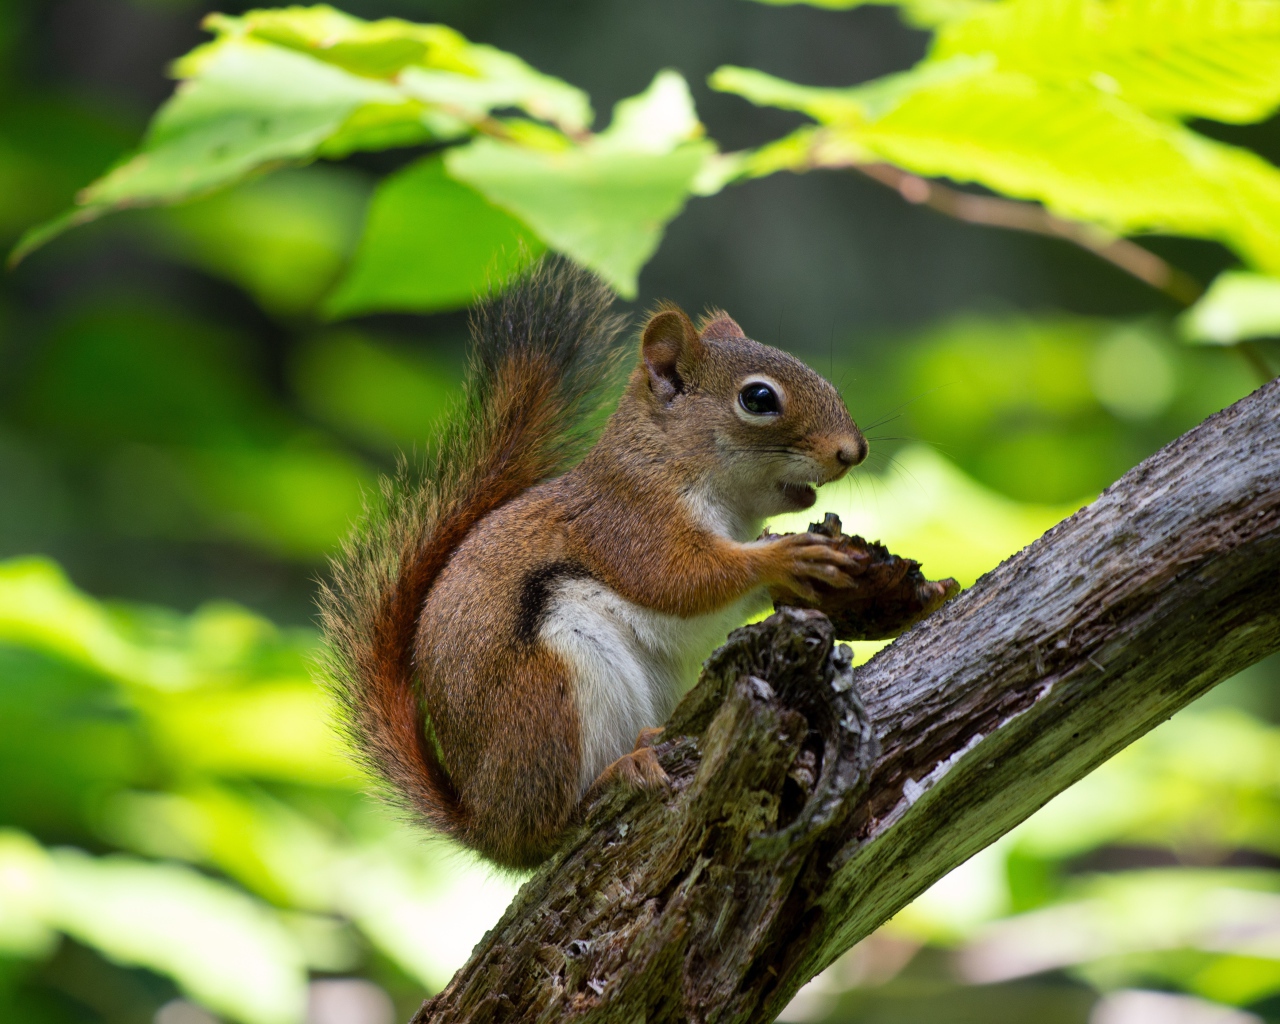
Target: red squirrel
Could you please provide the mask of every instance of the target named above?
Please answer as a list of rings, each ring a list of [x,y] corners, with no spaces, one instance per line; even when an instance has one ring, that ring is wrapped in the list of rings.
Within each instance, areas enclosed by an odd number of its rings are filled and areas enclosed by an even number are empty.
[[[338,557],[320,599],[330,665],[354,737],[368,763],[423,822],[505,867],[531,868],[553,852],[586,794],[615,780],[650,789],[667,783],[651,743],[702,662],[732,628],[767,606],[770,588],[812,594],[809,580],[841,585],[853,561],[820,535],[759,536],[766,517],[814,505],[814,486],[836,480],[866,457],[868,445],[832,384],[790,355],[747,338],[728,314],[712,313],[698,327],[676,306],[662,305],[643,327],[638,363],[597,441],[586,450],[583,427],[605,386],[621,321],[611,314],[612,294],[599,280],[563,261],[542,261],[472,313],[473,352],[462,403],[416,479],[405,472],[384,486],[385,507],[370,513]]]

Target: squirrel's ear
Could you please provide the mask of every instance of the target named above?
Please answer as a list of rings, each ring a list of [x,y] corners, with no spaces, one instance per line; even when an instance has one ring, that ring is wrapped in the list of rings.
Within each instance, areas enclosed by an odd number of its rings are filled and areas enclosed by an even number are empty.
[[[654,394],[665,404],[684,390],[684,377],[682,372],[701,359],[703,352],[703,345],[694,326],[686,314],[678,308],[668,307],[652,316],[644,329],[642,341],[642,356]]]
[[[706,315],[700,324],[701,336],[706,339],[726,341],[745,337],[744,333],[738,324],[726,313],[720,310],[714,310]]]

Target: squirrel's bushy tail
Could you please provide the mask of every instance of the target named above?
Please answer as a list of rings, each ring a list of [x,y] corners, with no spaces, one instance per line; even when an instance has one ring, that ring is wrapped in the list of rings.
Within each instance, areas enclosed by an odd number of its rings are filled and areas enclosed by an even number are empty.
[[[320,589],[320,612],[326,643],[326,665],[349,732],[363,760],[403,804],[436,830],[453,834],[467,831],[466,815],[430,734],[415,673],[414,643],[418,618],[429,590],[452,553],[480,519],[541,480],[563,471],[581,452],[588,435],[585,423],[611,375],[613,344],[624,322],[610,312],[613,295],[596,277],[558,258],[535,264],[504,291],[477,304],[471,316],[472,354],[462,397],[420,472],[403,463],[395,479],[383,481],[383,505],[370,509],[332,564],[331,581]]]

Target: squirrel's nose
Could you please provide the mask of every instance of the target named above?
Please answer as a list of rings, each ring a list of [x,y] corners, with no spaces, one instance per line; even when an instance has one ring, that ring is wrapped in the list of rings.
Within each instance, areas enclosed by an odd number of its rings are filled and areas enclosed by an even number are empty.
[[[835,456],[841,464],[847,467],[855,466],[864,461],[867,456],[869,449],[868,441],[859,433],[840,443]]]

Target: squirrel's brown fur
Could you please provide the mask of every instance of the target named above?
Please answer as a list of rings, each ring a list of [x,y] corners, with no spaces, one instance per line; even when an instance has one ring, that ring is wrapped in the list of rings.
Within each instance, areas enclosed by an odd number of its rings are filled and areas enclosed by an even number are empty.
[[[581,450],[583,414],[607,375],[608,351],[618,329],[607,290],[586,273],[561,263],[542,265],[479,310],[473,321],[476,349],[463,406],[419,484],[400,479],[339,560],[321,603],[335,677],[356,738],[368,761],[429,824],[506,866],[531,866],[552,852],[587,788],[616,778],[640,786],[661,786],[666,779],[648,742],[703,658],[732,624],[758,606],[770,586],[805,591],[813,578],[839,585],[850,560],[819,536],[755,540],[764,516],[813,504],[812,484],[836,478],[865,456],[866,445],[832,386],[791,356],[749,340],[726,314],[714,314],[697,329],[677,307],[661,308],[646,325],[640,361],[602,435],[579,464],[564,472]],[[750,412],[745,389],[767,385],[777,411]]]
[[[614,296],[601,281],[565,263],[546,260],[524,275],[519,284],[474,307],[471,322],[473,345],[462,399],[421,471],[404,459],[396,478],[383,481],[381,506],[372,508],[332,563],[332,583],[321,585],[319,598],[329,673],[355,747],[370,770],[433,829],[453,836],[467,832],[468,817],[424,723],[421,696],[414,682],[413,645],[424,597],[454,550],[478,520],[541,480],[562,470],[581,453],[585,439],[581,424],[610,374],[610,350],[625,321],[610,312]]]

